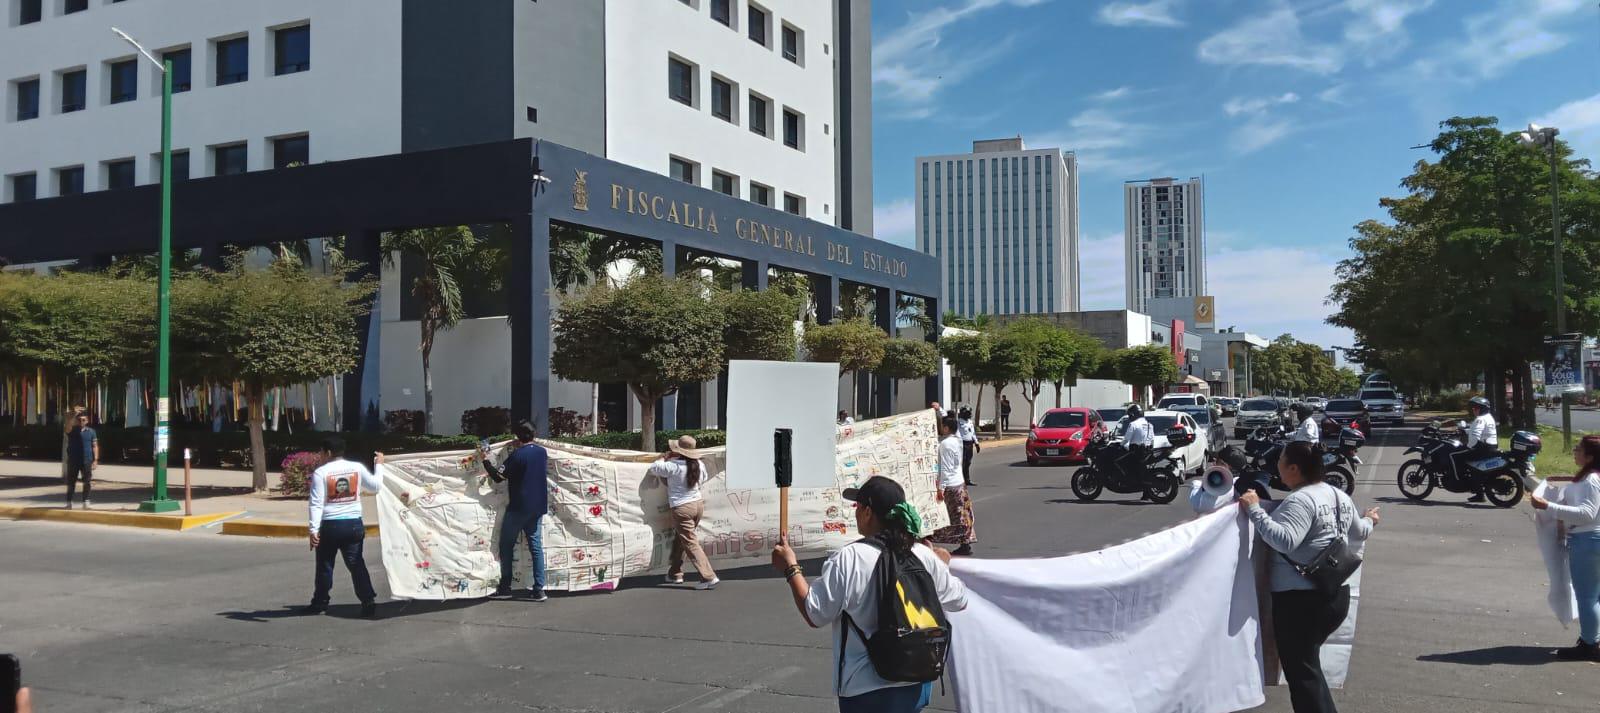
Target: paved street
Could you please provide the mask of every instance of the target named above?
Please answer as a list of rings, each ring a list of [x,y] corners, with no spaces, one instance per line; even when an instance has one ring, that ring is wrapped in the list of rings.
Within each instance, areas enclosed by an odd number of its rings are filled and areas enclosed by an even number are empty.
[[[806,629],[776,578],[764,566],[726,572],[724,586],[708,593],[659,588],[646,581],[629,581],[618,593],[559,597],[546,602],[385,603],[381,622],[358,620],[345,572],[336,574],[334,617],[308,619],[288,616],[286,608],[308,599],[310,559],[302,543],[35,522],[0,522],[0,650],[17,652],[45,713],[88,711],[422,711],[832,711],[827,633]],[[1545,651],[1574,639],[1546,611],[1543,574],[1526,506],[1508,510],[1465,506],[1464,496],[1437,495],[1425,506],[1403,502],[1392,483],[1402,448],[1416,432],[1395,429],[1378,433],[1357,487],[1358,504],[1382,504],[1385,519],[1368,550],[1368,566],[1350,687],[1336,695],[1345,710],[1469,713],[1593,710],[1600,697],[1600,665],[1551,663]],[[1050,556],[1116,543],[1188,517],[1183,500],[1162,507],[1108,494],[1095,504],[1077,504],[1065,482],[1070,469],[1019,467],[1020,447],[985,450],[975,471],[980,557]],[[1284,689],[1273,688],[1264,711],[1289,711]],[[380,591],[384,592],[375,539],[367,541]]]
[[[1600,411],[1573,409],[1572,414],[1572,426],[1575,431],[1592,432],[1600,432]],[[1562,424],[1561,410],[1557,408],[1550,410],[1541,408],[1536,411],[1539,423],[1559,428]]]

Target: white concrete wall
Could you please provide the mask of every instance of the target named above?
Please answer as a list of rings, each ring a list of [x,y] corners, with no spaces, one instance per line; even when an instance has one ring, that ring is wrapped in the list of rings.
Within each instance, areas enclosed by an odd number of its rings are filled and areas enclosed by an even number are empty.
[[[37,173],[39,198],[57,195],[52,169],[83,165],[86,192],[105,188],[104,161],[134,158],[137,184],[157,183],[161,109],[158,72],[147,60],[138,64],[137,100],[110,105],[107,62],[134,57],[134,50],[109,30],[119,26],[154,52],[188,46],[192,51],[191,90],[174,95],[173,149],[190,151],[190,177],[211,176],[208,146],[247,142],[250,171],[271,166],[270,137],[309,133],[311,161],[317,162],[393,153],[400,151],[400,0],[346,0],[332,3],[313,0],[140,0],[113,4],[95,0],[86,11],[61,16],[59,1],[47,0],[42,22],[16,26],[16,1],[5,0],[6,22],[0,26],[0,77],[7,100],[0,113],[0,174]],[[271,28],[308,21],[311,27],[311,70],[274,77]],[[214,87],[214,40],[243,34],[249,37],[249,81]],[[80,67],[87,68],[87,109],[62,115],[57,72]],[[16,122],[14,81],[40,77],[40,117]],[[11,199],[7,180],[1,201]]]
[[[1061,407],[1105,408],[1121,406],[1132,398],[1132,388],[1118,380],[1080,379],[1077,387],[1062,387]],[[1017,430],[1025,427],[1032,421],[1028,416],[1028,403],[1023,397],[1023,390],[1021,384],[1010,384],[1001,393],[1010,400],[1012,407],[1011,427]],[[953,395],[950,405],[958,408],[962,406],[973,407],[977,405],[978,388],[977,384],[963,384],[960,392]],[[982,394],[981,419],[987,421],[997,417],[999,398],[992,388],[985,387]],[[1055,408],[1055,391],[1053,385],[1047,384],[1042,387],[1035,403],[1036,413],[1041,414],[1051,408]]]
[[[673,156],[699,164],[696,184],[711,188],[713,168],[738,177],[738,196],[748,199],[751,180],[773,188],[773,207],[782,209],[784,192],[804,197],[806,216],[836,226],[835,110],[832,3],[809,0],[765,0],[759,4],[770,12],[769,48],[747,39],[747,1],[735,1],[733,28],[711,19],[709,0],[689,2],[608,0],[606,19],[606,149],[608,158],[667,175]],[[695,66],[695,105],[689,107],[668,97],[668,56],[674,56]],[[711,75],[735,83],[732,124],[711,114]],[[772,103],[769,137],[750,132],[747,114],[750,91],[766,97]],[[804,115],[801,151],[783,144],[782,111],[786,106]],[[785,22],[803,31],[801,65],[782,57],[780,30]]]
[[[460,417],[464,411],[484,406],[511,406],[511,347],[509,323],[503,316],[464,320],[453,329],[437,336],[431,355],[434,401],[435,432],[453,435],[460,432]],[[424,399],[419,329],[416,321],[386,321],[381,324],[380,407],[383,411],[423,409]],[[587,403],[587,389],[582,400]]]

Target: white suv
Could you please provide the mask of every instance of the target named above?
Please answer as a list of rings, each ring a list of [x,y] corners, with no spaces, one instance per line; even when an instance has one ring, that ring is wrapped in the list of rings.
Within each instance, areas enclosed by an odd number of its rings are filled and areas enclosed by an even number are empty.
[[[1405,416],[1405,405],[1394,390],[1382,388],[1365,388],[1360,391],[1358,398],[1365,403],[1368,409],[1371,421],[1375,422],[1382,421],[1397,423],[1403,423]]]
[[[1204,394],[1190,393],[1171,393],[1162,397],[1156,408],[1161,409],[1167,409],[1176,406],[1209,406],[1208,398]]]

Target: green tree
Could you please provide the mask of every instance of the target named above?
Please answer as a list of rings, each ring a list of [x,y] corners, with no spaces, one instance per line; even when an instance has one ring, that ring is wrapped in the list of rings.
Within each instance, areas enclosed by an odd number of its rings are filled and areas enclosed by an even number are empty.
[[[1078,379],[1096,373],[1104,362],[1108,361],[1108,352],[1097,338],[1085,333],[1067,330],[1068,335],[1072,343],[1072,365],[1066,372],[1060,375],[1060,379],[1054,381],[1055,393],[1055,406],[1059,408],[1061,404],[1061,391],[1063,386],[1076,387]]]
[[[724,314],[725,325],[723,337],[726,360],[743,360],[794,361],[798,344],[794,321],[799,299],[784,292],[770,289],[762,291],[741,289],[729,292],[716,292],[715,301]]]
[[[1028,406],[1030,424],[1037,413],[1036,402],[1044,384],[1063,381],[1074,365],[1076,345],[1069,333],[1042,319],[1026,318],[1010,323],[1004,330],[1000,339],[1011,344],[1026,367],[1019,378],[1022,388],[1022,395]]]
[[[850,319],[823,325],[812,323],[805,326],[804,339],[809,361],[840,364],[841,374],[851,373],[851,413],[857,413],[857,378],[860,371],[870,371],[876,369],[883,361],[889,338],[885,332],[863,319]]]
[[[1144,389],[1172,383],[1179,376],[1179,370],[1170,350],[1160,346],[1151,344],[1132,347],[1121,350],[1115,356],[1116,371],[1118,379],[1134,387],[1136,394],[1136,401],[1144,401]]]
[[[640,450],[654,450],[656,401],[683,386],[715,379],[724,365],[725,312],[709,298],[701,282],[646,273],[620,286],[596,284],[565,300],[556,310],[552,372],[563,379],[594,383],[626,383],[640,406],[642,428]]]
[[[465,317],[460,280],[467,279],[486,281],[490,289],[497,289],[501,271],[492,269],[499,260],[498,252],[465,225],[405,230],[384,234],[381,243],[384,260],[393,267],[404,255],[416,261],[418,268],[410,286],[411,294],[418,300],[422,311],[419,322],[424,398],[424,420],[426,433],[434,433],[434,405],[431,366],[431,354],[438,332],[451,329]]]
[[[983,389],[987,383],[979,377],[985,363],[989,360],[993,349],[993,339],[989,333],[982,331],[966,333],[954,333],[943,337],[939,340],[937,348],[941,356],[950,363],[957,376],[964,381],[978,384],[979,388],[974,408],[974,423],[981,422]],[[946,408],[954,405],[946,404]]]
[[[1337,385],[1331,392],[1332,394],[1353,396],[1358,394],[1361,383],[1360,376],[1353,370],[1348,367],[1341,367],[1336,370]]]
[[[1036,346],[1029,335],[1003,332],[993,337],[988,359],[978,364],[973,373],[975,379],[992,387],[997,403],[1001,393],[1007,384],[1024,381],[1034,373],[1037,354]],[[998,417],[994,422],[994,432],[997,439],[1001,433],[1001,425]]]
[[[893,379],[916,379],[930,377],[938,374],[940,367],[940,360],[937,348],[931,343],[921,340],[894,338],[886,343],[884,356],[877,370],[880,376]]]

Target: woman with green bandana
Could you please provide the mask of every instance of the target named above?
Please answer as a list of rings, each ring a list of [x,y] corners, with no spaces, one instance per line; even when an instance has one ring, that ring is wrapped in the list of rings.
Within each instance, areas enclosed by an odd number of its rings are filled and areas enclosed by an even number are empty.
[[[834,682],[840,713],[918,713],[930,702],[931,684],[889,681],[879,676],[868,654],[864,639],[877,630],[879,619],[879,596],[873,577],[882,551],[914,555],[930,577],[943,611],[958,611],[967,607],[964,584],[949,571],[950,552],[930,547],[921,540],[922,524],[917,511],[906,499],[902,486],[890,479],[876,475],[857,488],[844,489],[842,497],[854,503],[857,528],[863,539],[841,548],[825,561],[819,578],[809,583],[786,541],[779,544],[772,552],[772,563],[784,576],[798,610],[812,628],[832,624]]]

